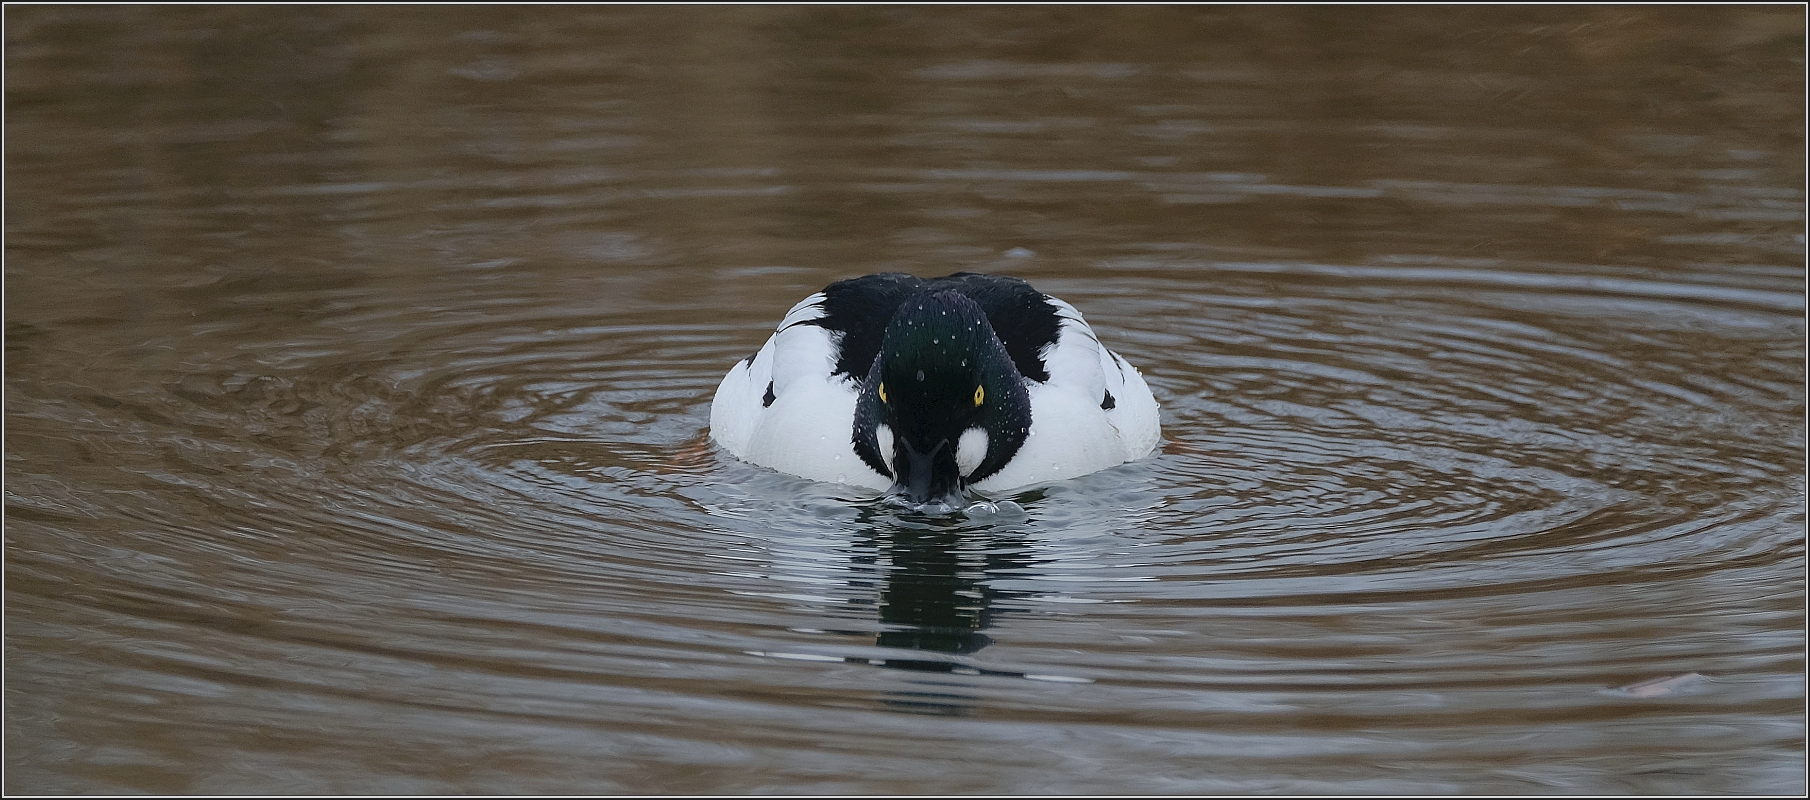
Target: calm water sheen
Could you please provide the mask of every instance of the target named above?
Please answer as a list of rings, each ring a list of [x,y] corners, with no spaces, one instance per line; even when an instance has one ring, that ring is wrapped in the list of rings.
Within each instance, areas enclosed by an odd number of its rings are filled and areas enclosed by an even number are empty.
[[[637,7],[11,7],[6,20],[5,787],[8,792],[1802,792],[1805,788],[1805,287],[1802,8]],[[1015,497],[1024,513],[931,519],[733,460],[707,444],[708,400],[725,369],[759,345],[792,302],[833,280],[880,270],[1009,272],[1074,303],[1147,377],[1163,407],[1164,444],[1153,458]]]

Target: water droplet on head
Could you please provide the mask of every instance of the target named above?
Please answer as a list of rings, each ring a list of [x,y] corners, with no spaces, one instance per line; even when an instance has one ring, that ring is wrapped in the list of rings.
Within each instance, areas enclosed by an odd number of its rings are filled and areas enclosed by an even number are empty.
[[[920,369],[916,371],[916,375],[915,376],[917,381],[924,381],[926,377],[924,371]]]

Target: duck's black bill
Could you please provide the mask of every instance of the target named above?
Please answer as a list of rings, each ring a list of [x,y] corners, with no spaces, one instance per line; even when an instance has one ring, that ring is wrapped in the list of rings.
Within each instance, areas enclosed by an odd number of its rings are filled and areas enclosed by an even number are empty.
[[[895,482],[887,494],[920,506],[938,502],[954,507],[960,507],[964,500],[965,483],[954,460],[954,447],[948,439],[941,440],[926,452],[918,450],[908,441],[902,439],[898,441],[898,453],[895,459]]]

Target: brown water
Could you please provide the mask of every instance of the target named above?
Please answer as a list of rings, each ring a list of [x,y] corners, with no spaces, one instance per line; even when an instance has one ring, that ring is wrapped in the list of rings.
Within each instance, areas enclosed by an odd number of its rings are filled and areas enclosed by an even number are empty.
[[[6,790],[13,793],[464,792],[1804,792],[1805,288],[1802,7],[1741,7],[849,7],[10,7],[6,8]],[[705,444],[711,391],[795,301],[834,279],[888,269],[933,276],[964,269],[1015,273],[1082,308],[1108,343],[1142,368],[1163,407],[1164,447],[1150,459],[1020,496],[1025,514],[930,520],[732,460]]]

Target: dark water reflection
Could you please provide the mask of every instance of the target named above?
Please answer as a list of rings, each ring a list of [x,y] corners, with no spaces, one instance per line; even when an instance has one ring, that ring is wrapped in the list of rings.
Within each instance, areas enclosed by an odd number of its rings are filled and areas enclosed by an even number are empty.
[[[1803,792],[1804,299],[1802,10],[1795,7],[1414,8],[58,7],[6,8],[6,790],[20,793],[435,792]],[[799,297],[837,278],[885,269],[937,275],[961,269],[1012,272],[1073,303],[1144,373],[1163,406],[1164,447],[1151,459],[1013,497],[1022,510],[939,518],[902,514],[853,489],[802,482],[717,455],[704,438],[711,389]]]

